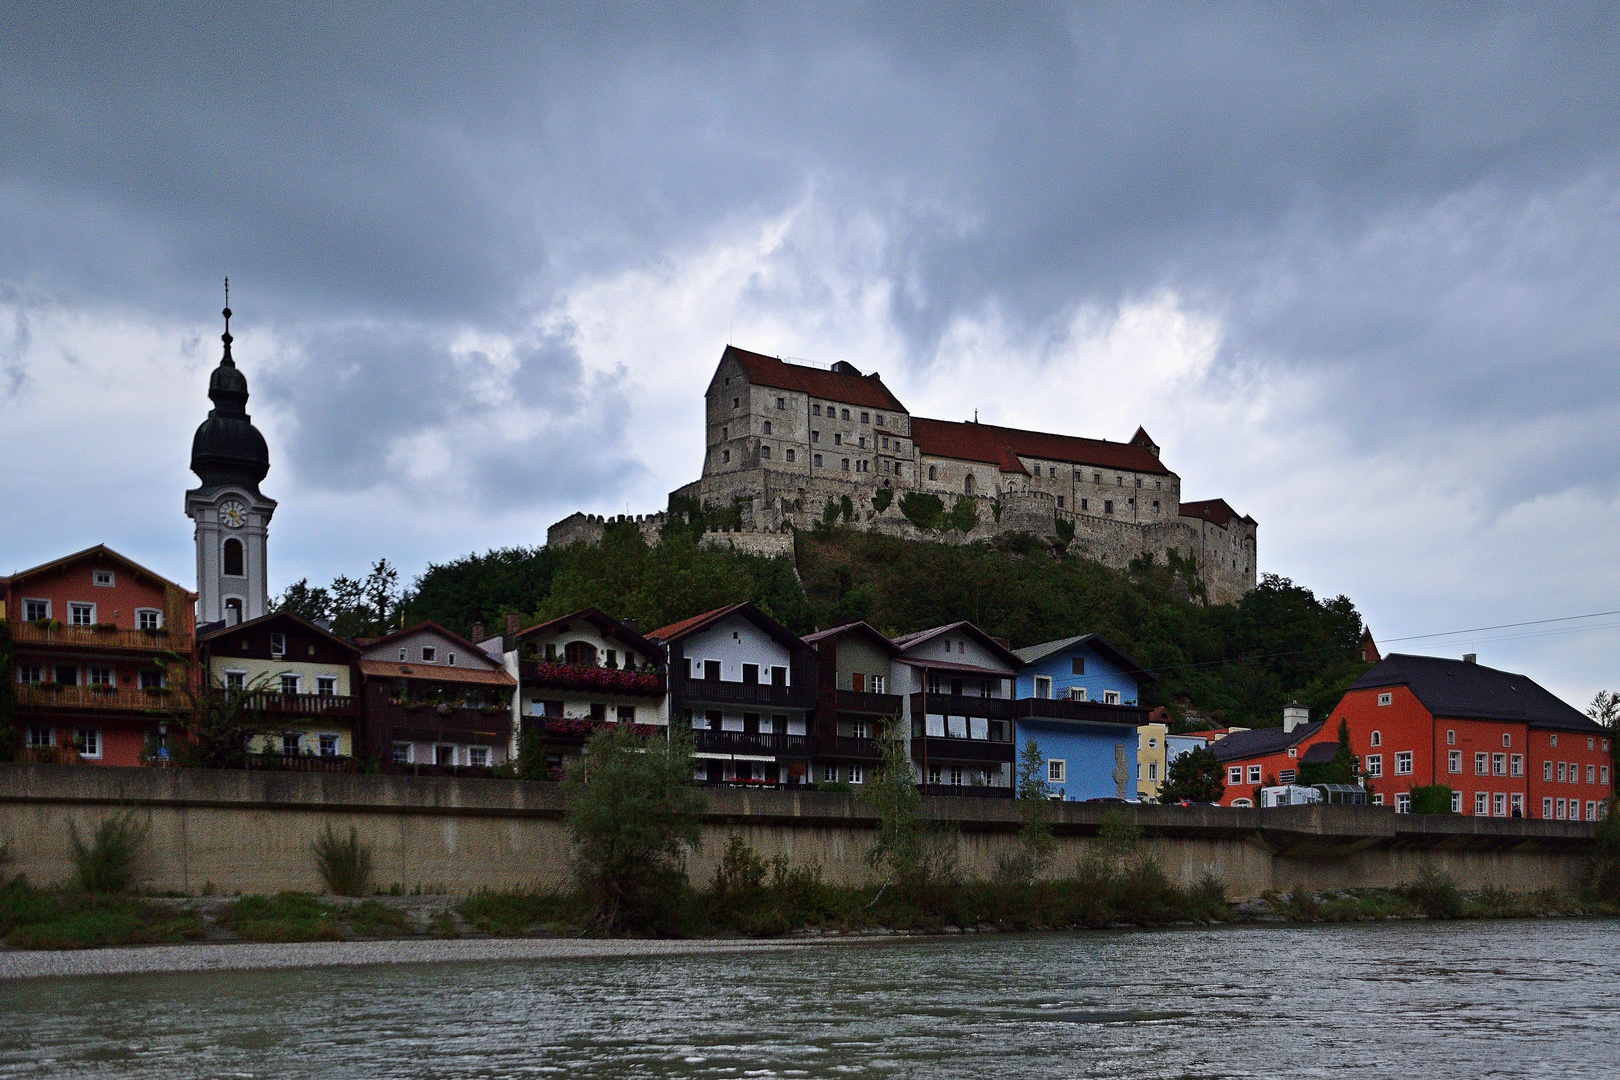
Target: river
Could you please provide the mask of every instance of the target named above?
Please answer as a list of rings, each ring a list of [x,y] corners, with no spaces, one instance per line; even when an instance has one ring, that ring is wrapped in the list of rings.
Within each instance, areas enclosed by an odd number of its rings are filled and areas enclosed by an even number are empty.
[[[1235,1077],[1620,1077],[1620,924],[1612,920],[1533,920],[1456,923],[1403,922],[1324,927],[1274,926],[1007,936],[846,945],[764,954],[65,978],[0,983],[0,1076],[100,1077],[830,1077],[1118,1077],[1196,1080]]]

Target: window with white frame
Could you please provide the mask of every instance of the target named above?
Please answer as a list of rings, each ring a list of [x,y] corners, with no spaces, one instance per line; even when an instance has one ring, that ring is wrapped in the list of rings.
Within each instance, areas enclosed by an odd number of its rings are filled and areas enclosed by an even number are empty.
[[[293,673],[282,673],[279,677],[279,684],[280,692],[285,695],[295,695],[299,693],[299,684],[300,676]]]
[[[1457,750],[1450,750],[1447,755],[1447,765],[1449,773],[1458,774],[1463,772],[1462,752]]]
[[[1380,706],[1388,706],[1392,704],[1393,697],[1392,693],[1386,692],[1378,694],[1377,703]]]
[[[1397,751],[1394,756],[1396,775],[1411,775],[1413,771],[1413,752],[1407,751]]]
[[[1561,761],[1557,763],[1557,782],[1565,782],[1567,779],[1567,763]]]
[[[468,765],[476,767],[488,767],[491,762],[491,749],[486,746],[468,746],[467,751]]]
[[[162,612],[156,609],[143,608],[136,610],[136,616],[137,628],[144,631],[155,631],[162,628]]]
[[[316,692],[319,697],[336,697],[337,677],[332,675],[317,675],[316,680]]]
[[[1474,756],[1475,774],[1481,776],[1488,775],[1489,771],[1489,754],[1486,752],[1476,752]]]
[[[51,602],[47,599],[24,598],[22,602],[24,621],[29,622],[41,622],[51,618]]]
[[[1544,760],[1543,777],[1544,781],[1551,781],[1553,778],[1553,762],[1550,760]]]
[[[1036,676],[1034,679],[1034,697],[1038,699],[1049,699],[1052,695],[1052,678],[1045,676]]]
[[[1241,766],[1229,766],[1227,772],[1228,772],[1227,781],[1229,785],[1236,786],[1241,784],[1243,779]]]
[[[1157,781],[1159,778],[1158,774],[1159,766],[1157,762],[1150,762],[1148,765],[1148,777],[1149,781]],[[1292,777],[1290,774],[1290,779],[1283,782],[1291,782]]]
[[[35,663],[24,663],[17,666],[18,683],[27,684],[37,684],[46,681],[45,677],[46,669],[43,665]]]
[[[1250,784],[1258,784],[1262,782],[1262,766],[1257,764],[1247,766],[1247,782]]]
[[[1510,748],[1512,744],[1510,733],[1502,733],[1502,746],[1505,748]]]
[[[1231,806],[1234,808],[1251,808],[1253,805],[1252,800],[1248,798],[1239,798],[1232,801]]]
[[[69,604],[70,618],[70,624],[74,626],[92,626],[96,621],[96,605],[89,603],[80,603],[74,602]]]
[[[1066,759],[1049,759],[1047,763],[1048,767],[1048,783],[1066,783]]]
[[[1462,811],[1462,801],[1463,795],[1461,791],[1452,790],[1450,798],[1450,804],[1451,812],[1459,815]]]
[[[1069,691],[1070,700],[1083,702],[1088,700],[1087,696],[1088,692],[1087,687],[1071,687]]]
[[[1589,785],[1595,782],[1595,765],[1591,764],[1586,764],[1586,781]]]
[[[938,786],[942,783],[943,773],[941,766],[937,765],[931,765],[929,769],[929,784]]]
[[[1552,797],[1544,797],[1542,807],[1542,817],[1545,819],[1552,819],[1554,815],[1554,801]]]
[[[272,632],[270,635],[270,649],[272,657],[279,658],[285,656],[287,651],[286,635],[283,633]]]
[[[1370,734],[1369,743],[1371,747],[1380,747],[1382,743],[1381,731],[1377,730],[1373,730]]]
[[[113,571],[99,570],[93,572],[93,584],[98,587],[105,587],[110,588],[115,586],[115,575]]]
[[[421,660],[425,663],[431,663],[436,662],[437,656],[436,647],[425,645],[421,647]]]
[[[1494,816],[1501,817],[1507,816],[1507,807],[1506,794],[1499,792],[1493,794],[1492,800]]]
[[[1377,778],[1383,776],[1383,763],[1381,754],[1373,754],[1366,757],[1366,770],[1369,777]]]
[[[318,747],[320,756],[327,757],[337,756],[339,745],[339,736],[333,733],[320,733],[318,737]]]
[[[113,668],[104,666],[91,666],[86,669],[86,684],[91,686],[112,687],[116,685],[116,676]]]
[[[1121,703],[1121,696],[1120,691],[1104,690],[1104,704],[1117,705]]]
[[[1600,783],[1604,785],[1608,785],[1610,778],[1610,767],[1606,765],[1600,767]]]
[[[47,749],[54,746],[54,727],[42,725],[30,725],[26,733],[26,745],[31,749]]]
[[[1410,813],[1411,805],[1411,797],[1409,793],[1397,793],[1395,797],[1395,812],[1399,814],[1406,814]]]
[[[849,768],[849,783],[856,785],[864,784],[864,766],[857,764],[852,764]]]
[[[1513,793],[1510,797],[1510,808],[1513,813],[1522,818],[1524,815],[1524,795],[1521,793]]]
[[[301,752],[301,733],[288,731],[282,734],[282,752],[284,756],[298,756]]]
[[[227,690],[241,691],[245,689],[246,671],[227,670],[223,673],[224,679],[224,685]]]
[[[1476,792],[1475,797],[1475,801],[1474,812],[1476,816],[1489,816],[1489,797],[1487,793],[1483,792]]]
[[[1514,777],[1522,777],[1524,774],[1524,755],[1515,753],[1510,756],[1510,775]]]
[[[1554,734],[1550,736],[1550,746],[1554,747],[1558,747],[1558,736]]]
[[[410,763],[412,759],[412,744],[408,742],[393,742],[392,747],[392,760],[396,763]]]
[[[1456,733],[1454,729],[1448,729],[1446,733],[1446,741],[1448,746],[1456,744]]]
[[[101,732],[99,728],[84,726],[76,728],[74,734],[81,756],[88,758],[99,758],[102,753],[102,745]]]

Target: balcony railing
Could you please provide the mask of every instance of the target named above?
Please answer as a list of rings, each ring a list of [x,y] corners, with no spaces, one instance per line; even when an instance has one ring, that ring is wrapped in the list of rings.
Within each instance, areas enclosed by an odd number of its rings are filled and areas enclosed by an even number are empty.
[[[861,738],[845,736],[838,736],[832,739],[821,740],[820,752],[823,756],[850,759],[882,760],[883,755],[882,742],[874,738]]]
[[[20,684],[17,688],[17,704],[24,707],[108,711],[131,711],[172,713],[184,709],[186,705],[181,695],[170,689],[150,690],[132,688],[49,684]]]
[[[806,735],[771,734],[725,731],[693,730],[692,737],[694,750],[715,753],[778,755],[793,757],[806,757],[812,753],[812,740]]]
[[[403,705],[385,699],[367,703],[368,724],[374,724],[390,733],[383,737],[419,737],[425,741],[433,741],[445,736],[455,735],[481,738],[487,741],[503,741],[510,737],[512,725],[509,708],[465,708],[452,705]]]
[[[884,694],[840,689],[835,692],[835,706],[838,711],[865,714],[898,716],[902,710],[903,699],[901,695]]]
[[[816,707],[816,692],[814,687],[801,685],[783,686],[676,677],[672,681],[672,689],[689,703],[702,702],[717,704],[733,704],[806,710]]]
[[[276,715],[318,716],[340,718],[353,718],[357,712],[354,697],[316,694],[286,694],[275,692],[262,692],[248,695],[245,700],[245,707],[251,710]]]
[[[37,623],[19,623],[12,626],[14,642],[21,644],[39,644],[96,649],[113,649],[126,651],[190,653],[192,646],[192,635],[164,630],[102,629],[92,626],[72,626],[57,624],[42,626]]]
[[[1020,698],[1014,704],[1014,716],[1019,719],[1048,719],[1071,722],[1089,722],[1138,726],[1147,722],[1149,710],[1140,706],[1064,699]]]
[[[1002,741],[926,736],[912,739],[912,751],[914,758],[921,760],[925,755],[930,762],[1012,762],[1016,756],[1015,744],[1010,741]]]
[[[520,676],[525,687],[551,687],[560,689],[584,691],[606,695],[661,697],[664,691],[663,677],[657,672],[636,672],[593,666],[526,659],[520,663]]]
[[[301,755],[269,754],[250,754],[245,763],[249,770],[348,774],[361,772],[360,763],[350,756],[299,754]]]
[[[581,717],[574,718],[527,716],[522,718],[522,733],[526,737],[532,733],[544,739],[584,742],[602,728],[619,726],[617,721],[612,719],[597,720]],[[664,725],[632,723],[626,725],[633,734],[645,738],[668,731]]]
[[[928,693],[913,693],[911,697],[911,712],[914,717],[925,714],[937,714],[980,717],[1001,720],[1010,720],[1013,716],[1013,700],[1004,698],[987,698],[975,696]]]

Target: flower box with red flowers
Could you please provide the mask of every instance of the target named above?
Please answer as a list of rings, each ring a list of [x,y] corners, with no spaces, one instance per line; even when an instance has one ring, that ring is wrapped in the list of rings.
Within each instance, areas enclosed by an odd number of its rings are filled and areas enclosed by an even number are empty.
[[[662,678],[655,672],[639,672],[549,661],[531,661],[525,663],[523,673],[526,682],[544,686],[638,696],[660,696],[663,691]]]

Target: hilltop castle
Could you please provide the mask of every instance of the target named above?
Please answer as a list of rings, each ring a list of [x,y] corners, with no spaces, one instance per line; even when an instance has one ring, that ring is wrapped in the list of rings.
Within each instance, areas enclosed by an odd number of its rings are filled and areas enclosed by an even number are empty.
[[[1234,601],[1256,586],[1256,522],[1219,499],[1182,503],[1180,478],[1160,461],[1160,449],[1141,427],[1127,443],[912,416],[880,379],[841,361],[827,370],[727,346],[706,393],[706,450],[701,478],[671,493],[672,505],[736,508],[741,529],[729,539],[743,550],[770,550],[794,528],[808,528],[830,504],[850,507],[850,523],[916,539],[981,539],[1016,530],[1065,539],[1072,528],[1071,550],[1119,568],[1148,553],[1163,564],[1172,554],[1195,562],[1210,603]],[[955,520],[975,524],[951,532],[921,527],[901,510],[904,497],[912,492],[936,496],[947,513],[965,499],[975,512]],[[599,540],[604,520],[577,514],[551,527],[548,544]],[[638,520],[645,530],[662,520],[656,515]]]

